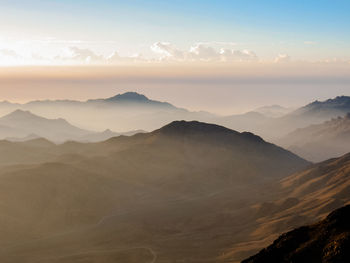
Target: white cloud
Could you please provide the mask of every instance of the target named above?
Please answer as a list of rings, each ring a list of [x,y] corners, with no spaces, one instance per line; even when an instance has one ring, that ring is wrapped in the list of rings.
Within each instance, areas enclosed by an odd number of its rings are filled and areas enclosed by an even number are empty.
[[[254,52],[246,50],[241,51],[230,48],[225,48],[217,49],[211,46],[206,43],[198,43],[190,47],[188,51],[181,50],[173,45],[167,42],[156,42],[151,46],[151,50],[157,54],[159,54],[161,60],[186,61],[205,61],[209,62],[218,61],[226,62],[235,61],[240,61],[257,60],[258,58]],[[228,46],[228,43],[223,43],[224,45]],[[216,42],[217,45],[219,42]]]
[[[182,51],[171,44],[167,42],[156,42],[151,46],[151,50],[156,53],[161,55],[161,59],[171,58],[177,60],[184,60],[186,57],[186,52]]]
[[[213,47],[205,45],[206,44],[196,44],[196,45],[191,47],[189,52],[189,56],[191,59],[205,61],[209,61],[218,60],[220,59],[220,55]]]
[[[91,63],[103,61],[104,59],[105,58],[101,55],[96,54],[96,53],[89,49],[85,49],[77,47],[73,46],[75,47],[69,47],[68,54],[69,52],[68,59],[70,59],[76,61],[82,61],[87,63]]]
[[[105,59],[107,63],[112,64],[116,63],[129,62],[143,62],[147,61],[147,60],[143,58],[142,54],[140,54],[138,53],[131,56],[120,56],[118,52],[116,51],[115,51]]]
[[[221,49],[220,51],[221,57],[223,61],[247,61],[256,60],[258,59],[257,55],[253,52],[248,50],[242,50],[244,51],[229,49]]]
[[[286,63],[291,61],[291,59],[289,55],[285,54],[279,54],[275,59],[274,61],[277,63]]]
[[[87,64],[112,64],[136,62],[142,62],[146,61],[141,54],[135,54],[131,56],[120,56],[118,52],[114,51],[108,56],[104,56],[96,53],[92,50],[89,49],[76,47],[74,46],[64,50],[64,53],[60,55],[55,57],[55,59],[60,61],[72,63]]]

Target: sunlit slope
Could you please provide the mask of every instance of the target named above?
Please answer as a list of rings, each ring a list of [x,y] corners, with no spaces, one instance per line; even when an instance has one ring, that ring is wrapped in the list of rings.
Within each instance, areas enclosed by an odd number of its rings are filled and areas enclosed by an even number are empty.
[[[280,234],[306,224],[314,223],[323,218],[333,210],[350,203],[350,155],[348,154],[336,159],[332,159],[312,166],[302,171],[281,180],[273,189],[268,201],[258,203],[252,206],[253,219],[247,222],[246,228],[249,229],[245,242],[237,242],[232,248],[227,250],[221,258],[227,260],[235,261],[246,258],[256,253],[262,248],[268,245]]]

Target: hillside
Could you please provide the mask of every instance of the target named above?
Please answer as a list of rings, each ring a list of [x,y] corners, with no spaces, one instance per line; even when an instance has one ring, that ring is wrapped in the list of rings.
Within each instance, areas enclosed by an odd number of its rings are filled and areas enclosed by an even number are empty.
[[[302,262],[324,262],[341,263],[350,261],[350,253],[349,249],[350,245],[350,205],[349,205],[336,210],[330,214],[323,220],[318,223],[308,226],[304,226],[282,235],[269,246],[258,253],[257,255],[253,256],[246,260],[242,261],[242,263],[258,263],[269,262],[273,263]]]
[[[112,138],[104,142],[94,143],[67,142],[58,146],[39,139],[27,142],[8,142],[0,147],[3,156],[0,174],[0,197],[3,201],[0,230],[3,234],[0,239],[3,249],[0,258],[1,262],[18,262],[25,258],[30,262],[47,262],[48,258],[54,262],[76,262],[82,260],[136,262],[148,262],[157,256],[157,262],[181,261],[190,262],[237,262],[252,255],[270,243],[280,234],[305,224],[309,224],[321,219],[329,212],[350,202],[349,188],[350,155],[313,165],[281,148],[266,142],[260,137],[248,132],[241,133],[221,126],[198,122],[175,121],[153,132]],[[61,247],[60,253],[51,253],[52,248]]]
[[[252,219],[247,221],[245,226],[247,238],[245,242],[239,242],[235,244],[223,254],[222,259],[231,262],[236,262],[250,256],[269,244],[281,234],[306,224],[311,224],[322,219],[333,210],[350,203],[350,153],[339,158],[326,161],[312,166],[302,171],[281,180],[270,192],[269,201],[255,203],[252,207]]]
[[[250,133],[240,133],[220,126],[197,122],[176,121],[151,133],[139,134],[129,137],[121,136],[99,143],[85,143],[69,142],[59,145],[44,145],[39,150],[48,153],[39,155],[46,160],[6,165],[0,172],[0,196],[2,203],[0,244],[2,245],[1,262],[47,262],[77,262],[87,260],[110,262],[149,262],[156,255],[158,263],[180,260],[188,262],[213,262],[224,248],[243,237],[239,232],[251,211],[250,206],[258,200],[265,200],[266,185],[310,165],[306,161],[283,149],[268,143],[259,137]],[[35,156],[39,152],[33,145],[31,153]]]

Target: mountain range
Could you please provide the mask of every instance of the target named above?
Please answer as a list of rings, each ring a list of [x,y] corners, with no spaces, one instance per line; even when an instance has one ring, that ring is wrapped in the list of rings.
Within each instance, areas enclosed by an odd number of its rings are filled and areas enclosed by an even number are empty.
[[[175,121],[151,133],[115,137],[103,142],[93,143],[66,142],[57,146],[42,139],[25,142],[6,142],[7,148],[0,146],[0,155],[8,154],[7,159],[2,159],[0,174],[0,197],[2,201],[0,224],[1,262],[62,262],[77,262],[87,260],[110,262],[149,262],[155,258],[160,262],[169,262],[179,260],[190,262],[213,262],[225,247],[230,246],[237,238],[234,233],[242,226],[233,222],[242,222],[241,211],[250,210],[248,206],[257,200],[264,200],[263,192],[268,184],[307,167],[310,163],[279,147],[266,142],[261,138],[249,132],[240,133],[218,125],[196,122]]]
[[[112,137],[123,135],[129,136],[144,131],[140,130],[132,131],[121,133],[114,132],[108,129],[102,132],[95,132],[81,129],[60,118],[58,119],[48,119],[34,114],[29,111],[16,110],[0,118],[0,139],[5,139],[11,141],[26,141],[38,138],[45,138],[56,143],[60,143],[71,140],[79,141],[92,142],[104,141]]]
[[[248,132],[238,132],[218,125],[192,121],[174,121],[152,132],[111,138],[103,142],[87,143],[71,141],[57,145],[43,139],[36,139],[23,142],[0,141],[0,197],[2,201],[0,220],[1,262],[70,262],[90,261],[95,262],[210,262],[238,262],[252,255],[269,244],[282,233],[303,225],[316,222],[332,211],[350,202],[350,154],[313,165],[290,152],[265,141],[260,137]]]
[[[86,101],[60,100],[51,101],[49,100],[29,102],[25,104],[10,103],[6,101],[0,103],[0,113],[6,114],[17,109],[28,110],[35,114],[53,119],[58,118],[63,118],[72,123],[86,130],[103,130],[110,129],[119,131],[138,130],[144,130],[149,131],[165,125],[169,122],[182,119],[188,121],[195,120],[223,125],[230,128],[240,131],[251,131],[271,141],[277,142],[280,138],[297,129],[306,127],[313,124],[319,124],[332,118],[343,117],[350,111],[350,97],[345,96],[341,96],[321,102],[318,100],[296,110],[287,109],[277,105],[263,107],[244,114],[221,116],[207,112],[201,111],[196,112],[177,107],[169,103],[152,100],[141,94],[134,92],[127,92],[105,99],[94,99]],[[107,122],[110,127],[105,127]]]
[[[350,148],[350,113],[349,113],[343,117],[334,118],[323,123],[311,125],[307,127],[298,129],[287,135],[279,140],[277,143],[287,148],[301,156],[312,161],[322,161],[334,157],[338,157],[348,152]]]

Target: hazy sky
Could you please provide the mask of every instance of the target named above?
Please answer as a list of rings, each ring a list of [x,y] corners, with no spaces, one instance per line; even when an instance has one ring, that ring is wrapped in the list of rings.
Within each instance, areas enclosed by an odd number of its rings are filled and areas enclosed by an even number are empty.
[[[196,0],[175,0],[171,1],[155,0],[133,0],[129,1],[107,0],[47,0],[0,0],[0,47],[3,57],[8,57],[6,62],[4,58],[2,64],[64,63],[97,62],[101,56],[108,57],[116,52],[123,57],[141,55],[146,59],[173,55],[179,59],[184,55],[180,52],[188,52],[187,59],[212,59],[216,56],[204,48],[213,47],[219,52],[223,49],[253,52],[259,59],[273,60],[280,55],[287,55],[296,60],[321,60],[338,58],[349,60],[350,36],[349,32],[350,22],[349,16],[350,4],[349,0],[295,0],[291,1],[255,0],[222,0],[218,1]],[[239,57],[237,53],[236,59],[247,59],[248,55]]]
[[[154,98],[169,101],[188,108],[225,112],[242,111],[256,106],[278,103],[288,105],[299,105],[311,99],[321,99],[342,94],[350,95],[350,20],[349,16],[350,0],[295,0],[291,1],[231,0],[212,1],[202,0],[145,1],[137,0],[124,1],[60,0],[0,0],[0,79],[0,99],[24,101],[37,98],[73,98],[80,99],[108,96],[131,89],[142,92]],[[110,66],[108,70],[101,66]]]

